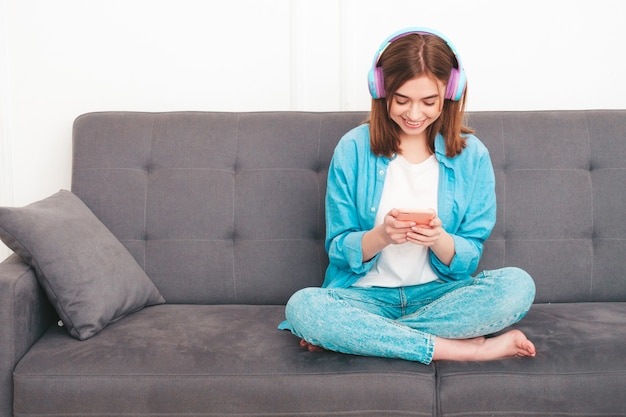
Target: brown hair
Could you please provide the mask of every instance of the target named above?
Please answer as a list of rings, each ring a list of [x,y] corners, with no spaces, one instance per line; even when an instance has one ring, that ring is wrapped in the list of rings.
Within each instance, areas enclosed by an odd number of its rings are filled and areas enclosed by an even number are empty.
[[[424,75],[438,79],[447,85],[452,68],[458,65],[454,54],[444,40],[437,36],[433,35],[414,33],[397,39],[390,44],[381,55],[377,65],[382,67],[386,97],[391,99],[395,93],[405,82]],[[441,133],[445,139],[446,155],[452,157],[460,154],[465,147],[465,139],[461,134],[473,133],[473,130],[463,125],[466,91],[458,102],[445,98],[441,115],[427,130],[428,145],[430,150],[434,153],[434,143],[437,133]],[[387,98],[373,99],[369,118],[371,147],[374,154],[388,157],[399,151],[399,136],[401,128],[389,118]]]

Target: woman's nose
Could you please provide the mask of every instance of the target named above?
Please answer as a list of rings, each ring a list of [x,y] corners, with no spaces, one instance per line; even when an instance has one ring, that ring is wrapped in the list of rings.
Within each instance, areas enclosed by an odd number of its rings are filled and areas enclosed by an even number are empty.
[[[411,120],[412,121],[418,121],[421,114],[421,111],[418,104],[414,104],[410,106],[408,111],[407,112],[407,118]]]

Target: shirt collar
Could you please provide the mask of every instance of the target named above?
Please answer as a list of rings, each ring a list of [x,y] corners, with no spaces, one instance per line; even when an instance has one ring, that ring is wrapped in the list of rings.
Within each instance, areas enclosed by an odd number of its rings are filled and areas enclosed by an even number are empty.
[[[443,135],[440,133],[438,133],[435,138],[435,156],[439,162],[444,164],[449,167],[450,165],[450,159],[446,155],[445,141]]]

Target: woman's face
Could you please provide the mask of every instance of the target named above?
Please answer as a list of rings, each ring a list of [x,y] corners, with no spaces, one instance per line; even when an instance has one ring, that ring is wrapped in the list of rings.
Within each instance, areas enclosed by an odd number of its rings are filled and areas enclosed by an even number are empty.
[[[439,80],[424,75],[410,80],[404,83],[395,93],[391,99],[388,112],[391,119],[401,128],[402,132],[400,139],[419,138],[426,138],[425,132],[427,127],[431,125],[441,114],[443,106],[443,98],[445,90],[445,85]]]

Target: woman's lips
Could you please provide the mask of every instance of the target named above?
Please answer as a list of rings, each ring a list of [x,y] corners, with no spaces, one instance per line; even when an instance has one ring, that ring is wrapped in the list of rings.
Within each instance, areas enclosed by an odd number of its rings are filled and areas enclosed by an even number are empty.
[[[424,125],[425,121],[425,120],[418,121],[414,122],[408,120],[404,118],[403,117],[403,122],[404,120],[406,126],[410,128],[419,128]]]

